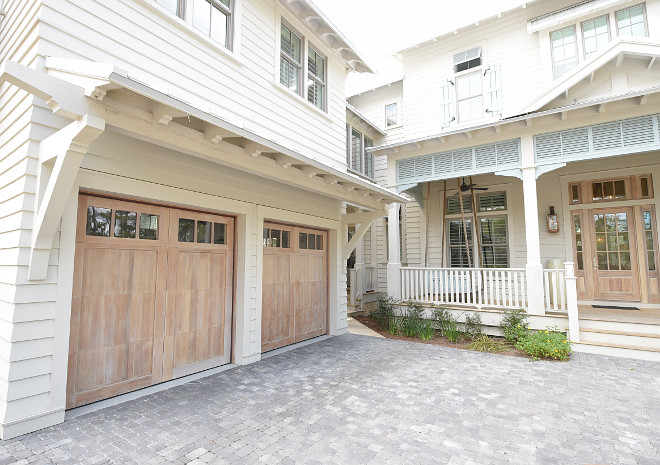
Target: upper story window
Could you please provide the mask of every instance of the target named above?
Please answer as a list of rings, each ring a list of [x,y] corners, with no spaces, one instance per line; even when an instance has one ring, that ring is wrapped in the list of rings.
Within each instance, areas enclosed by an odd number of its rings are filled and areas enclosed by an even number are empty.
[[[609,41],[609,32],[607,16],[603,16],[601,17],[589,20],[582,23],[582,29],[584,49],[584,56],[586,60],[597,52],[605,47]]]
[[[553,64],[553,72],[555,78],[559,77],[577,65],[577,53],[575,37],[575,26],[571,26],[551,33],[551,40]]]
[[[327,71],[326,58],[319,53],[309,42],[305,47],[305,38],[282,20],[281,26],[280,51],[280,83],[296,94],[304,98],[304,92],[302,82],[306,80],[307,84],[307,100],[321,110],[326,110],[327,92]],[[302,66],[306,60],[307,66]]]
[[[619,36],[647,36],[644,8],[644,4],[640,4],[626,9],[620,10],[615,13],[617,25],[617,32]]]
[[[481,66],[481,47],[477,47],[454,55],[453,59],[454,65],[454,71],[459,72]]]
[[[368,148],[373,147],[373,141],[356,129],[347,124],[346,126],[347,140],[347,163],[350,169],[365,175],[371,178],[374,176],[374,171],[373,154],[367,151]]]
[[[482,73],[479,71],[477,72],[462,76],[456,78],[457,105],[458,107],[458,118],[459,122],[477,119],[483,116],[482,81]]]
[[[156,2],[191,25],[201,33],[208,36],[225,47],[231,49],[232,11],[232,0],[156,0]]]
[[[385,106],[385,115],[386,127],[398,126],[399,120],[398,103],[392,103]]]

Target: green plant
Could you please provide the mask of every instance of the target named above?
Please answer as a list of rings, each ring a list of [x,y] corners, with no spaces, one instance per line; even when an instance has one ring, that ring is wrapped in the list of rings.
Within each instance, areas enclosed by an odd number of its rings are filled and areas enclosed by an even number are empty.
[[[390,321],[395,315],[395,308],[397,303],[395,299],[386,295],[381,293],[378,297],[378,303],[376,307],[369,313],[370,317],[376,322],[384,326],[388,326]]]
[[[388,319],[386,324],[388,332],[393,335],[397,334],[399,330],[399,322],[396,316],[397,315],[393,315]]]
[[[419,303],[413,302],[409,302],[409,306],[404,315],[400,317],[400,330],[402,334],[407,337],[418,337],[423,319],[423,309]]]
[[[424,341],[432,339],[435,335],[436,331],[435,326],[435,322],[429,319],[423,318],[420,322],[418,329],[418,336]]]
[[[469,339],[474,340],[483,335],[482,324],[483,326],[481,315],[477,313],[471,314],[465,314],[465,321],[463,324],[463,329],[466,335]]]
[[[472,350],[484,352],[501,352],[506,350],[509,346],[502,341],[492,338],[487,335],[482,333],[474,338],[472,342],[469,347]]]
[[[449,341],[453,343],[457,343],[464,335],[460,328],[460,327],[456,320],[452,319],[447,320],[443,326],[443,334]]]
[[[499,326],[506,340],[514,343],[526,336],[528,325],[528,316],[524,309],[509,309],[505,310]]]
[[[435,308],[432,313],[432,318],[436,323],[439,330],[441,332],[446,322],[453,319],[450,312],[442,308]]]
[[[556,326],[552,327],[548,326],[545,330],[529,331],[516,343],[516,348],[528,354],[535,359],[544,359],[567,360],[571,352],[571,343],[567,338],[566,334],[560,331]]]

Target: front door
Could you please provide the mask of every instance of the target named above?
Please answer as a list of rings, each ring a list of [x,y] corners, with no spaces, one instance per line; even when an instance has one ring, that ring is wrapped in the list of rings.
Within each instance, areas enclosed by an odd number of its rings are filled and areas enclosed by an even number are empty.
[[[637,260],[635,231],[632,207],[590,210],[587,214],[590,219],[590,237],[591,265],[593,272],[593,278],[594,300],[640,301],[639,270]]]

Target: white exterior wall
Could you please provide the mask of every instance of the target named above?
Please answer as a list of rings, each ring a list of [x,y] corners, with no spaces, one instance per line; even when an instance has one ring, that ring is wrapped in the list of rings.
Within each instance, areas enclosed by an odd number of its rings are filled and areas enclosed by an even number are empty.
[[[0,88],[0,359],[0,435],[8,438],[63,421],[64,414],[78,189],[235,214],[237,235],[235,304],[236,330],[232,348],[236,364],[259,360],[261,351],[261,278],[263,221],[269,219],[318,227],[329,230],[329,334],[340,334],[347,330],[345,264],[341,254],[345,239],[341,233],[342,201],[278,183],[272,182],[115,132],[109,128],[89,149],[62,218],[61,234],[56,235],[45,281],[29,281],[28,272],[39,160],[39,142],[71,122],[54,114],[44,103],[4,82]],[[39,1],[5,0],[0,42],[3,60],[14,60],[43,72],[45,56],[111,63],[127,71],[130,77],[202,109],[332,167],[345,171],[345,138],[344,63],[289,12],[269,0],[236,0],[237,36],[234,53],[228,52],[148,0],[84,1],[51,0]],[[328,113],[321,111],[279,85],[279,23],[281,15],[328,57]],[[138,98],[134,105],[147,110],[152,102]]]
[[[126,70],[131,78],[147,83],[168,94],[240,125],[252,132],[273,140],[338,169],[345,168],[345,101],[344,96],[345,64],[290,12],[272,0],[235,0],[237,20],[234,52],[229,52],[150,0],[117,0],[109,3],[101,0],[76,1],[68,0],[45,0],[41,20],[40,33],[42,40],[39,55],[111,63]],[[288,21],[328,58],[327,87],[329,94],[326,113],[279,85],[279,49],[281,16]]]

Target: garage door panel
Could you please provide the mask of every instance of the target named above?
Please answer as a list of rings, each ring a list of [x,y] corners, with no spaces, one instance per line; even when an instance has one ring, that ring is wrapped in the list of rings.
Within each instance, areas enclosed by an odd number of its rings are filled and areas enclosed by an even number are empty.
[[[72,306],[67,393],[67,409],[150,385],[181,374],[181,365],[190,373],[198,370],[198,363],[204,362],[206,368],[229,362],[230,351],[231,293],[233,262],[233,219],[214,215],[205,215],[218,224],[224,221],[222,243],[192,244],[191,250],[171,246],[175,243],[169,240],[171,221],[178,221],[177,210],[81,195],[80,202]],[[141,222],[131,230],[125,228],[126,211]],[[106,223],[87,228],[86,222],[98,220]],[[93,209],[88,218],[89,206],[103,208],[103,216]],[[211,253],[217,245],[218,254]],[[118,232],[125,235],[113,237]]]

